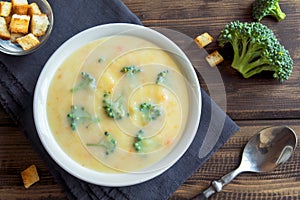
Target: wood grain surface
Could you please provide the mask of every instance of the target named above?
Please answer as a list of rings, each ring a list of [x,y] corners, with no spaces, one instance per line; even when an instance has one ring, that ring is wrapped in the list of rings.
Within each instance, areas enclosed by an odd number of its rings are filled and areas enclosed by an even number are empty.
[[[218,49],[226,60],[218,66],[219,72],[223,80],[222,83],[210,83],[214,89],[224,86],[226,93],[226,113],[240,126],[240,130],[192,176],[169,198],[173,200],[180,199],[190,199],[208,187],[212,180],[218,179],[238,166],[243,148],[250,137],[259,130],[268,126],[285,124],[295,129],[300,138],[300,52],[299,48],[300,42],[299,32],[300,22],[300,0],[280,0],[281,9],[288,15],[284,21],[278,22],[271,18],[265,18],[262,22],[270,27],[275,33],[280,41],[289,51],[294,61],[294,70],[289,80],[281,83],[271,78],[271,73],[264,73],[249,79],[245,79],[230,67],[232,52],[230,48],[219,49],[217,42],[213,42],[206,49],[208,53]],[[253,0],[163,0],[124,0],[123,2],[140,18],[145,26],[156,28],[166,28],[178,31],[192,38],[204,32],[209,32],[213,37],[217,38],[220,31],[228,22],[236,20],[251,21],[251,7]],[[55,182],[44,163],[31,146],[19,128],[13,123],[8,115],[0,107],[0,200],[21,199],[67,199],[59,183]],[[215,195],[210,199],[227,200],[276,200],[283,199],[296,200],[300,199],[300,150],[299,143],[295,153],[288,162],[272,172],[259,174],[251,173],[245,173],[240,175],[224,188],[222,192]],[[28,189],[24,188],[20,174],[20,172],[32,164],[36,164],[41,180]],[[207,88],[207,82],[201,81],[202,88]]]

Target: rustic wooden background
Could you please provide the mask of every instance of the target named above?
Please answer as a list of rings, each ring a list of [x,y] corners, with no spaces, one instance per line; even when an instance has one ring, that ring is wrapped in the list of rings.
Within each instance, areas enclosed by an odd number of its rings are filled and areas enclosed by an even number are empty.
[[[237,167],[239,163],[243,147],[253,134],[266,126],[286,124],[295,129],[300,138],[300,52],[299,48],[300,40],[299,34],[300,20],[300,0],[280,0],[281,9],[288,15],[283,22],[277,22],[271,18],[264,18],[263,23],[273,29],[279,40],[289,51],[294,60],[294,69],[292,75],[288,81],[281,83],[271,78],[269,73],[264,73],[249,79],[244,79],[234,70],[230,66],[232,56],[230,48],[220,49],[216,41],[206,48],[208,52],[218,49],[222,52],[226,60],[218,66],[223,79],[226,91],[227,101],[227,114],[242,128],[238,132],[191,177],[176,191],[170,199],[190,199],[209,186],[211,181],[219,178]],[[208,32],[216,38],[226,23],[236,20],[251,21],[251,5],[254,0],[163,0],[124,0],[125,4],[140,18],[145,26],[157,28],[167,28],[181,32],[193,38],[204,32]],[[66,197],[60,185],[56,183],[45,165],[20,131],[13,123],[7,114],[0,107],[0,199],[65,199]],[[300,149],[298,144],[295,154],[288,162],[274,171],[260,174],[246,173],[240,175],[223,189],[222,193],[214,195],[211,199],[231,200],[236,199],[255,200],[300,199]],[[31,164],[36,164],[41,178],[40,182],[25,190],[19,173]],[[202,87],[206,89],[206,82],[201,82]]]

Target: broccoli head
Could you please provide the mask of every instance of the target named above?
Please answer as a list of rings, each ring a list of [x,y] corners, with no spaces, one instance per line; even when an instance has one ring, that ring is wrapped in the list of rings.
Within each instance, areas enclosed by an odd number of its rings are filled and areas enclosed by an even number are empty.
[[[145,102],[141,104],[140,105],[139,109],[142,114],[142,115],[146,122],[151,122],[149,121],[156,120],[160,115],[161,117],[161,112],[158,106],[155,105],[150,103]]]
[[[253,4],[252,13],[253,18],[258,21],[261,21],[263,17],[267,16],[271,16],[275,17],[278,21],[283,21],[281,20],[285,19],[286,15],[281,9],[279,4],[279,0],[255,0]]]
[[[121,95],[114,101],[110,99],[110,93],[105,92],[103,96],[104,97],[103,102],[103,107],[108,117],[118,120],[122,119],[125,115],[124,100],[123,96]]]
[[[90,74],[86,72],[82,72],[81,74],[81,78],[82,78],[79,84],[77,84],[73,89],[72,87],[71,92],[75,92],[82,89],[87,88],[89,85],[92,89],[96,89],[96,81],[94,77]]]
[[[88,125],[94,123],[96,123],[100,120],[98,118],[94,117],[89,113],[86,111],[84,107],[80,106],[71,105],[71,110],[67,115],[67,119],[73,131],[75,131],[79,125],[79,124],[86,123],[88,124],[87,127],[89,126]]]
[[[280,44],[272,30],[267,27],[259,22],[250,22],[252,23],[245,22],[235,21],[226,25],[224,29],[220,33],[218,40],[221,47],[224,47],[228,42],[233,48],[234,53],[233,60],[231,66],[242,74],[244,78],[248,78],[263,71],[274,71],[273,77],[283,81],[288,79],[292,71],[293,65],[293,61],[288,51]]]

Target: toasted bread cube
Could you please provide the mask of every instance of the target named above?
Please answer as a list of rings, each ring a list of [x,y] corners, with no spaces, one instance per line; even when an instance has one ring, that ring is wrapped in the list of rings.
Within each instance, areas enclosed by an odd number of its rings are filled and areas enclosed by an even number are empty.
[[[7,25],[9,27],[11,20],[12,16],[10,15],[11,16],[4,17]]]
[[[36,15],[42,14],[42,13],[38,5],[36,4],[38,3],[31,3],[30,5],[29,3],[28,10],[28,15],[32,16],[34,14],[38,14]]]
[[[29,26],[30,22],[30,16],[26,15],[22,15],[14,14],[12,17],[10,24],[9,30],[13,33],[20,33],[24,34],[28,33]]]
[[[13,3],[9,2],[0,1],[0,16],[4,17],[8,17],[10,14],[12,10],[12,4]]]
[[[195,38],[195,42],[199,45],[198,46],[202,48],[213,42],[213,37],[211,36],[206,32],[200,35]]]
[[[27,15],[28,9],[28,1],[26,0],[12,0],[11,3],[12,1],[12,5],[13,13],[16,14],[23,15]]]
[[[21,172],[21,175],[23,180],[24,186],[25,188],[29,188],[32,185],[40,180],[37,170],[36,166],[34,165],[32,165],[26,169],[25,170]]]
[[[45,35],[46,32],[49,24],[49,21],[47,16],[46,14],[34,15],[36,14],[32,15],[30,26],[30,32],[32,33],[36,36],[41,36]]]
[[[4,17],[0,17],[0,38],[4,40],[9,40],[10,38],[10,33],[9,31]]]
[[[10,41],[13,43],[17,43],[16,39],[24,36],[24,34],[16,33],[11,33],[10,36]]]
[[[37,37],[35,36],[31,33],[28,34],[22,37],[17,38],[16,40],[19,45],[25,50],[28,50],[36,46],[40,43]]]
[[[217,50],[207,56],[206,59],[206,60],[212,68],[213,67],[214,67],[224,61],[223,57],[221,56]]]

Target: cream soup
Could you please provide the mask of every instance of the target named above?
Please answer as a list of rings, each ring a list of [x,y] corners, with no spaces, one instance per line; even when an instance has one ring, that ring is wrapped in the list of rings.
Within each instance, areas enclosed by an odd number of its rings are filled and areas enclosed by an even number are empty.
[[[55,138],[61,147],[71,158],[85,167],[102,172],[128,172],[137,171],[141,169],[158,170],[150,167],[168,154],[181,137],[184,131],[188,114],[188,88],[186,80],[181,74],[179,63],[175,60],[176,56],[143,39],[131,36],[120,35],[112,37],[106,37],[90,43],[77,50],[60,66],[52,80],[47,99],[47,113],[50,126]]]

